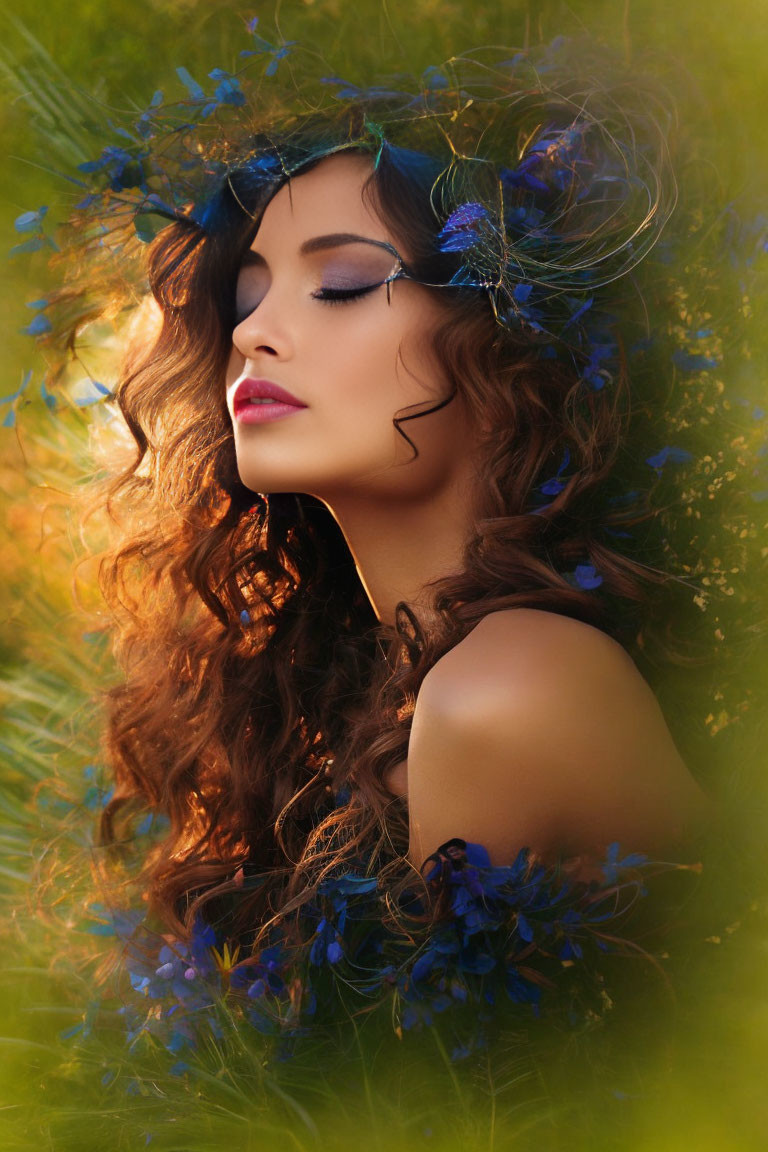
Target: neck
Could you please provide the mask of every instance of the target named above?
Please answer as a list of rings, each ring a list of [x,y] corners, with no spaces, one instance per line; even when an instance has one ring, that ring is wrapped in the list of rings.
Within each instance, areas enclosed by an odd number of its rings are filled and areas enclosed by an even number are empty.
[[[423,498],[398,501],[378,501],[345,495],[326,503],[342,530],[353,557],[359,575],[379,621],[394,626],[396,605],[401,601],[407,602],[421,623],[427,623],[431,615],[429,585],[432,580],[463,571],[464,551],[473,523],[472,486],[465,476],[456,476],[440,490],[427,493]]]

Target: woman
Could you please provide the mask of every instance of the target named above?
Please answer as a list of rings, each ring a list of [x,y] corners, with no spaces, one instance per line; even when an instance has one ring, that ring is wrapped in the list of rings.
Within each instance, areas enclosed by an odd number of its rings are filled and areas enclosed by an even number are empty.
[[[456,384],[449,404],[450,370],[432,350],[438,330],[461,322],[454,309],[418,283],[399,282],[385,305],[382,253],[369,242],[387,244],[411,257],[405,238],[393,233],[362,195],[373,170],[369,157],[353,152],[330,157],[280,189],[265,210],[237,280],[238,312],[227,373],[227,393],[240,481],[253,492],[303,492],[323,502],[338,522],[377,620],[392,627],[401,601],[413,611],[423,629],[441,628],[428,585],[465,572],[465,552],[488,510],[484,469],[489,439],[500,440],[488,413]],[[528,606],[491,609],[428,669],[415,697],[407,757],[389,770],[387,785],[408,800],[411,860],[414,867],[455,833],[486,845],[493,863],[509,864],[525,844],[542,853],[602,853],[613,840],[662,854],[678,846],[707,805],[679,755],[651,693],[620,645],[593,626],[536,606],[535,595]],[[392,413],[429,408],[409,430],[418,458],[392,431]],[[522,435],[511,426],[507,432],[511,452]],[[520,513],[511,500],[503,512]],[[288,408],[278,401],[289,390]]]
[[[626,527],[653,519],[642,499],[615,487],[621,464],[632,456],[626,344],[616,315],[634,301],[624,286],[659,236],[671,207],[663,114],[626,113],[611,87],[584,89],[570,61],[544,85],[523,56],[495,64],[457,61],[418,95],[355,89],[350,106],[267,127],[244,122],[238,139],[206,159],[195,203],[171,209],[146,180],[109,170],[123,196],[130,177],[142,192],[137,211],[173,217],[149,249],[149,280],[160,311],[155,332],[136,341],[116,397],[138,448],[134,462],[111,484],[110,501],[131,517],[125,538],[103,565],[103,587],[115,610],[126,680],[111,692],[109,743],[117,787],[102,819],[105,842],[114,842],[139,803],[168,814],[169,833],[147,856],[142,878],[160,921],[187,940],[206,921],[254,968],[274,938],[319,942],[332,965],[344,955],[344,928],[317,913],[317,897],[334,877],[377,878],[383,904],[430,916],[413,896],[460,861],[509,870],[526,854],[576,883],[604,882],[611,847],[683,860],[710,814],[710,802],[681,759],[653,694],[617,636],[632,644],[640,605],[664,574],[616,546]]]

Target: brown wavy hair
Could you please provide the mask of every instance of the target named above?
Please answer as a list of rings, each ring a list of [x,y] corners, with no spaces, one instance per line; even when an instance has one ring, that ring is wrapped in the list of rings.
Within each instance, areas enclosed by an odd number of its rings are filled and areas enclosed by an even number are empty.
[[[137,449],[131,465],[108,483],[107,504],[123,533],[101,563],[101,585],[114,614],[117,653],[125,678],[108,693],[107,747],[116,789],[102,816],[102,843],[117,845],[127,837],[136,810],[148,807],[168,815],[168,835],[146,856],[139,881],[155,914],[175,932],[187,933],[198,913],[254,944],[275,920],[297,912],[329,872],[353,865],[395,877],[409,874],[406,804],[385,786],[387,771],[406,757],[413,705],[425,674],[489,612],[527,606],[568,615],[605,629],[631,646],[650,582],[662,580],[652,567],[618,552],[609,531],[648,515],[646,508],[609,502],[626,439],[631,404],[625,365],[602,391],[585,389],[576,366],[542,358],[532,338],[497,324],[485,294],[472,289],[428,288],[441,302],[444,319],[433,338],[434,353],[449,385],[483,421],[482,492],[461,573],[434,581],[429,589],[436,616],[427,629],[402,602],[393,628],[377,621],[342,534],[324,503],[304,494],[253,494],[239,481],[223,383],[232,337],[235,275],[264,207],[264,198],[226,227],[208,232],[191,218],[167,226],[150,246],[147,274],[162,320],[151,341],[132,347],[116,397]],[[391,161],[384,149],[364,191],[414,265],[434,274],[436,224],[425,182]],[[571,457],[563,489],[543,507],[539,487],[553,474],[567,449]],[[579,563],[592,563],[602,576],[600,591],[585,591],[566,575]],[[347,790],[348,802],[333,804],[337,791]]]

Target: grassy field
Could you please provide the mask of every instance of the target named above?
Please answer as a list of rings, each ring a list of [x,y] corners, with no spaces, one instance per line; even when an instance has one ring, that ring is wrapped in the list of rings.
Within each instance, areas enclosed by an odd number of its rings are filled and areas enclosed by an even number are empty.
[[[746,325],[722,362],[722,397],[749,396],[751,415],[716,399],[700,427],[702,502],[713,484],[712,509],[699,534],[711,561],[713,662],[690,679],[679,668],[659,673],[659,692],[715,791],[734,808],[715,874],[703,879],[710,913],[702,918],[699,898],[689,947],[675,962],[676,997],[657,1032],[631,1013],[605,1040],[557,1036],[507,1044],[484,1059],[454,1065],[431,1034],[399,1044],[383,1025],[350,1029],[337,1047],[310,1046],[297,1061],[268,1065],[256,1035],[214,1039],[174,1075],[165,1049],[126,1046],[116,998],[95,1009],[97,974],[111,945],[93,932],[92,905],[102,897],[93,828],[105,788],[99,744],[101,693],[116,677],[100,628],[104,621],[80,529],[80,492],[99,463],[93,447],[109,442],[107,416],[99,405],[53,412],[40,402],[15,406],[16,420],[0,428],[0,496],[5,526],[0,565],[5,608],[0,629],[0,950],[0,1142],[4,1149],[67,1152],[148,1147],[187,1152],[220,1149],[450,1149],[657,1152],[748,1152],[765,1149],[768,1015],[768,889],[764,881],[765,718],[759,711],[766,681],[766,511],[757,470],[768,443],[760,402],[767,401],[764,252],[755,250],[756,288],[745,290],[742,267],[716,269],[702,304],[717,319],[738,312]],[[325,57],[330,71],[358,82],[373,68],[420,70],[472,46],[502,42],[514,46],[587,30],[668,79],[677,95],[685,131],[699,141],[698,170],[711,184],[713,215],[730,203],[759,232],[765,225],[767,164],[764,147],[768,37],[763,0],[738,0],[733,6],[687,1],[677,8],[657,0],[466,4],[445,0],[295,0],[257,11],[214,0],[52,1],[38,7],[0,0],[0,148],[0,227],[11,249],[15,218],[46,203],[54,216],[71,203],[71,190],[59,172],[89,155],[88,124],[120,109],[144,107],[158,85],[173,90],[180,64],[202,78],[214,67],[235,68],[245,20],[259,14],[264,35],[299,41]],[[11,397],[31,370],[30,396],[38,392],[46,357],[22,331],[32,316],[25,305],[56,284],[57,268],[40,252],[7,260],[0,288],[5,329],[1,396]],[[728,481],[716,455],[747,428],[756,469]],[[108,377],[116,340],[101,328],[90,339],[88,371]],[[743,530],[748,570],[733,571]]]

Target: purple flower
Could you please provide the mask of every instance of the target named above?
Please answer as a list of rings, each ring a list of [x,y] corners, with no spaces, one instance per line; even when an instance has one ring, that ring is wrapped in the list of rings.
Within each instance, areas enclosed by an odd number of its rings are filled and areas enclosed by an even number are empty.
[[[483,205],[477,202],[467,202],[455,210],[446,221],[438,236],[440,251],[445,252],[464,251],[474,246],[476,242],[480,239],[480,235],[475,226],[489,219],[489,213]]]
[[[573,574],[573,580],[577,586],[585,590],[591,590],[598,587],[602,584],[603,580],[602,576],[596,572],[594,566],[586,563],[581,565],[577,565]]]

